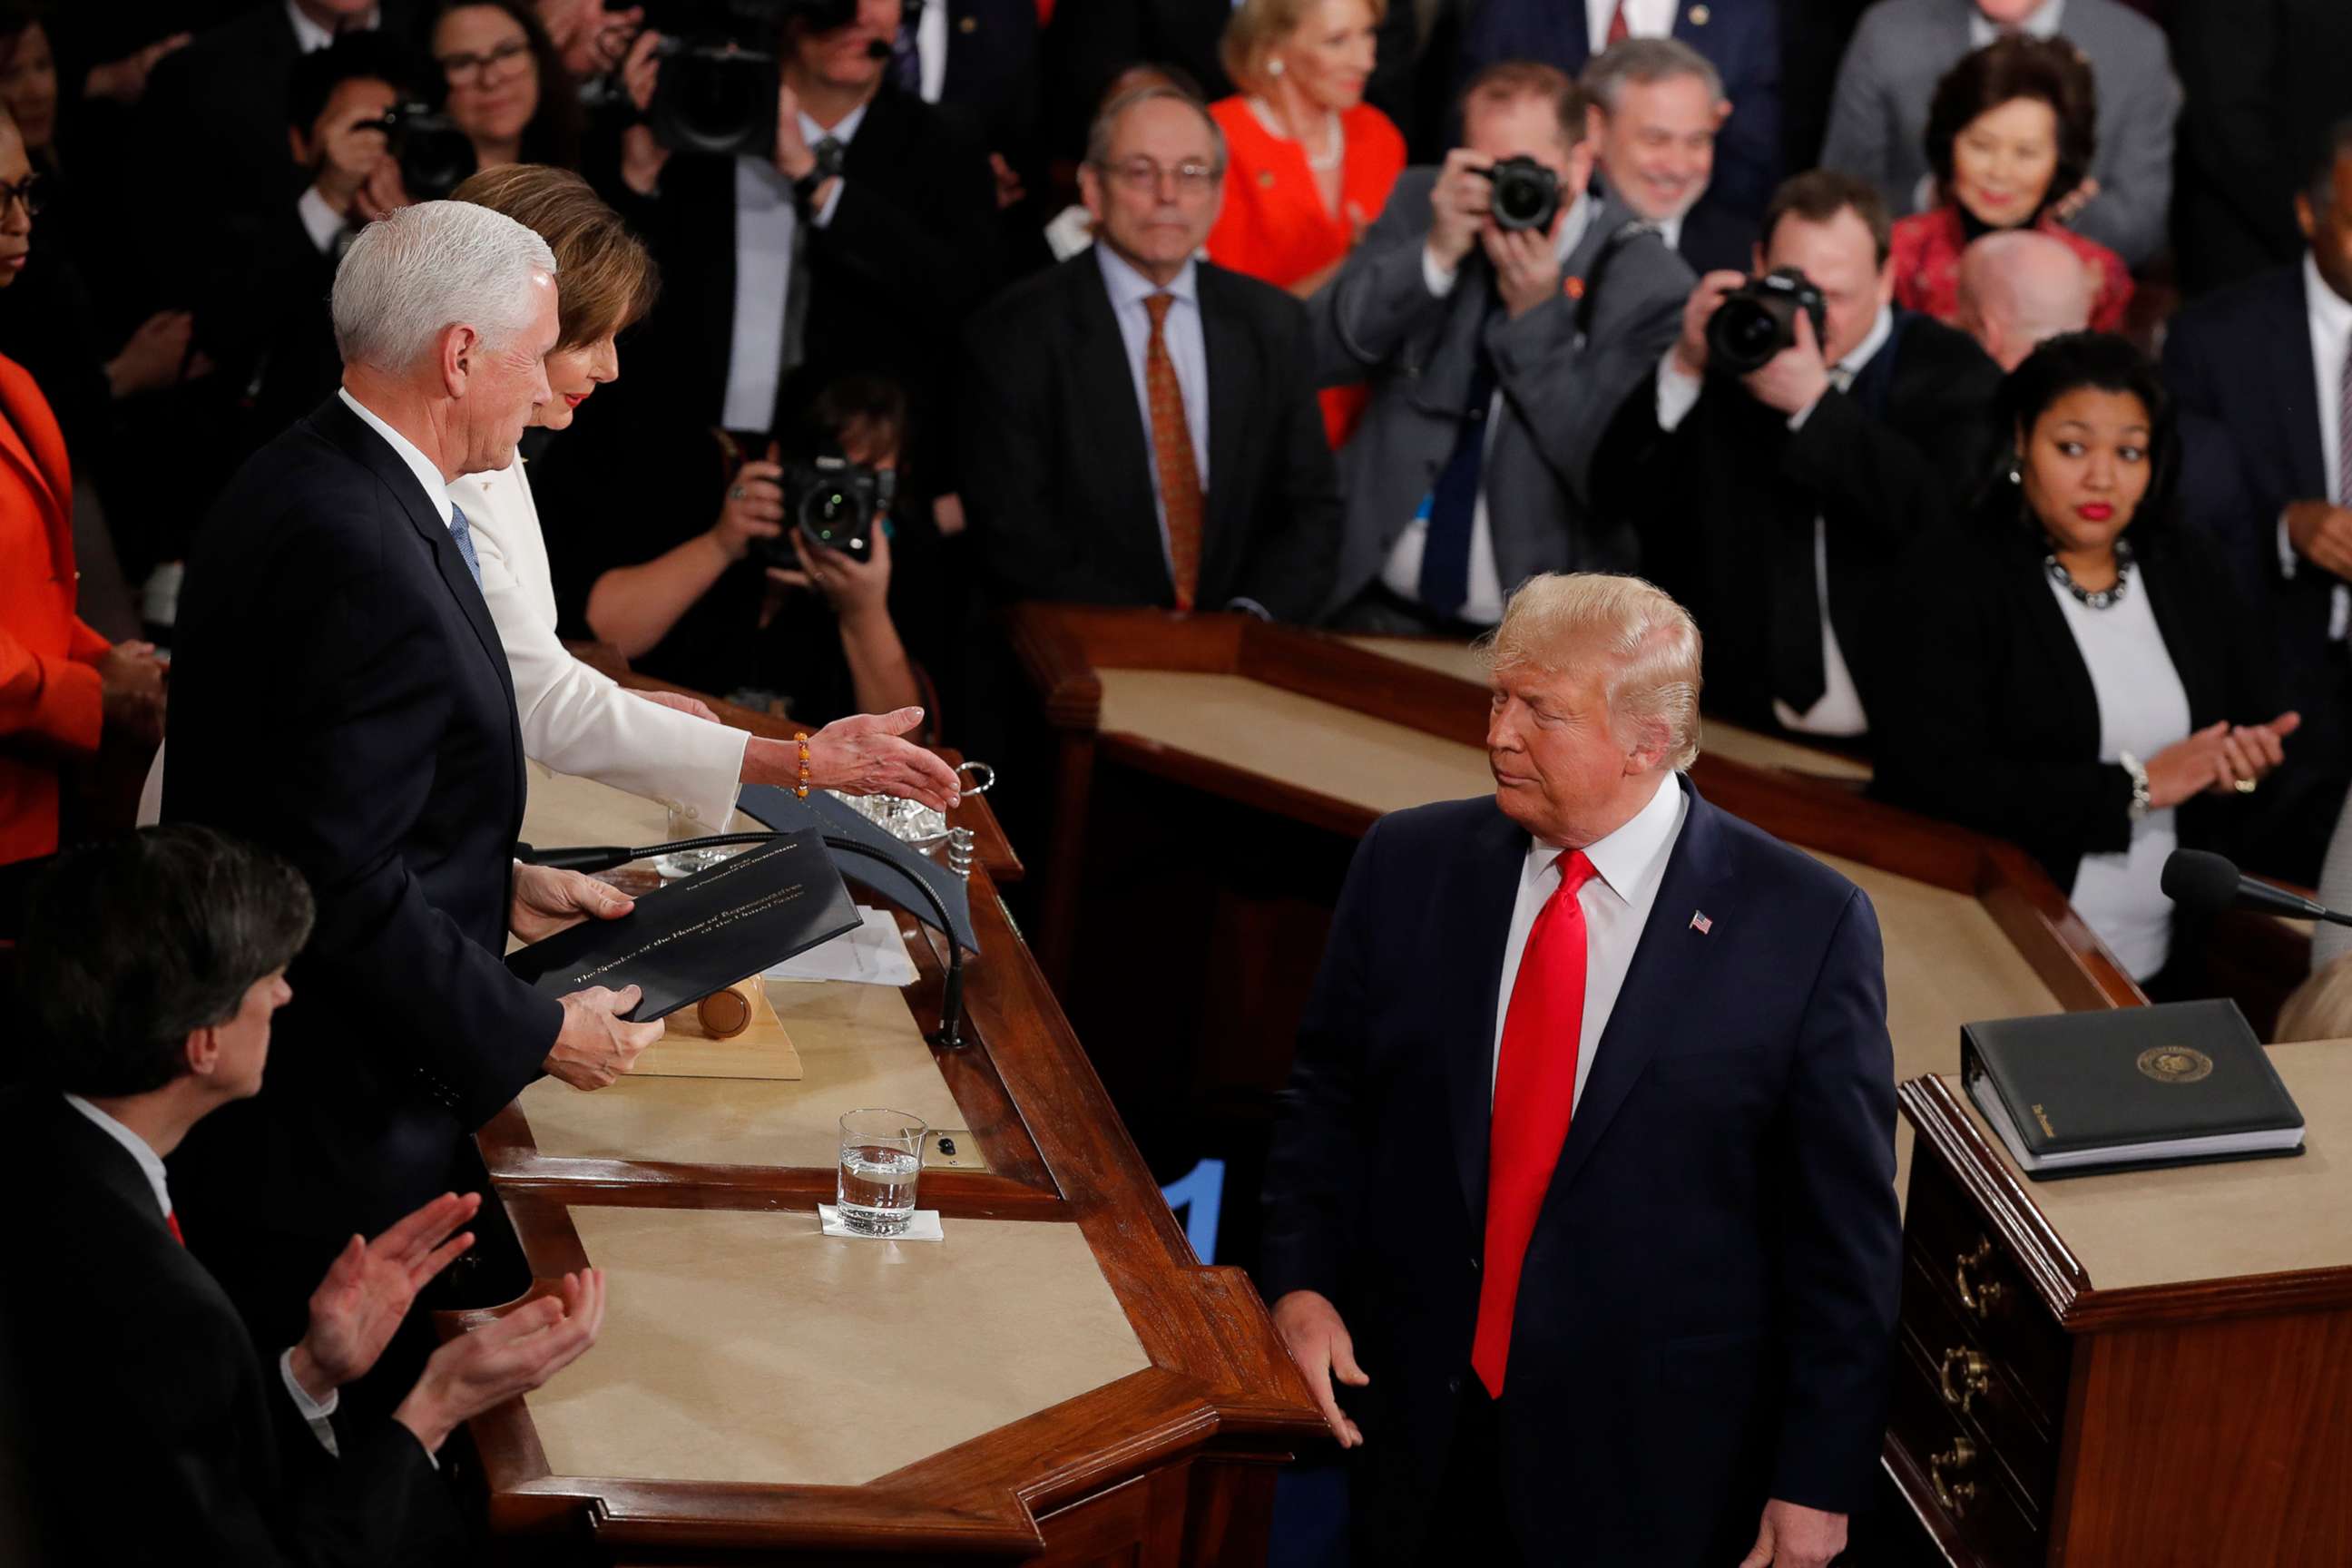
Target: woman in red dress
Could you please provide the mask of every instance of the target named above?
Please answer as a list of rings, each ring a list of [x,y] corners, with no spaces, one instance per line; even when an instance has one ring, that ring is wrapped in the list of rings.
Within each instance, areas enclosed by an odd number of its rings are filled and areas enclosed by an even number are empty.
[[[1930,110],[1925,142],[1940,195],[1939,205],[1895,223],[1891,242],[1896,302],[1953,325],[1957,322],[1959,259],[1969,244],[1988,232],[2029,227],[2052,235],[2074,251],[2093,275],[2092,329],[2119,331],[2133,290],[2129,274],[2117,254],[2064,226],[2068,216],[2097,191],[2086,175],[2095,150],[2095,91],[2091,68],[2070,43],[2012,36],[1969,54],[1938,82]]]
[[[1374,37],[1387,0],[1245,0],[1228,25],[1223,46],[1225,65],[1241,91],[1210,108],[1228,143],[1223,209],[1205,246],[1212,262],[1307,297],[1335,275],[1364,229],[1377,217],[1405,162],[1404,142],[1392,122],[1361,98],[1375,58]],[[1364,404],[1365,388],[1346,386],[1322,393],[1327,435],[1335,447],[1345,440]]]

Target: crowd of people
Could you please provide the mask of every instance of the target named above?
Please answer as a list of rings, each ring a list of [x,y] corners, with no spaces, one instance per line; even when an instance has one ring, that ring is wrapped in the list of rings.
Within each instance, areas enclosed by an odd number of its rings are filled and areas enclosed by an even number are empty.
[[[284,1395],[306,1418],[360,1375],[434,1394],[412,1447],[586,1348],[601,1284],[575,1280],[499,1367],[464,1381],[390,1325],[459,1247],[437,1191],[477,1180],[457,1142],[540,1072],[608,1084],[650,1037],[609,994],[550,1001],[505,980],[503,939],[625,907],[580,879],[507,876],[522,754],[719,821],[745,781],[950,799],[955,779],[911,739],[988,749],[1013,728],[1001,607],[1034,599],[1248,615],[1358,632],[1484,637],[1523,583],[1550,573],[1638,574],[1685,605],[1707,647],[1705,708],[1726,721],[1866,756],[1882,797],[2021,844],[2152,996],[2194,994],[2200,954],[2158,884],[2179,843],[2352,899],[2352,15],[2332,0],[149,0],[101,6],[0,0],[0,864],[96,843],[48,898],[91,879],[166,906],[174,877],[221,889],[208,913],[155,914],[201,973],[124,1002],[63,934],[22,958],[68,991],[54,1088],[22,1142],[171,1152],[204,1264],[283,1363]],[[509,1060],[450,1058],[407,1084],[370,1054],[283,1056],[295,1084],[255,1110],[235,1031],[268,1028],[292,952],[346,1010],[412,974],[456,973],[425,1011],[505,1021]],[[393,1277],[340,1250],[358,1230],[405,1260],[380,1339],[339,1378],[300,1376],[328,1268]],[[698,701],[631,696],[573,655],[586,640],[653,676],[805,724],[799,747],[725,728]],[[202,930],[279,885],[289,861],[318,906],[300,929]],[[333,1173],[267,1215],[238,1204],[263,1159]],[[136,841],[105,763],[130,757],[168,829]],[[415,523],[397,592],[347,567]],[[249,737],[265,722],[288,731],[257,770]],[[385,510],[410,473],[431,506]],[[280,1039],[323,1026],[297,1003]]]

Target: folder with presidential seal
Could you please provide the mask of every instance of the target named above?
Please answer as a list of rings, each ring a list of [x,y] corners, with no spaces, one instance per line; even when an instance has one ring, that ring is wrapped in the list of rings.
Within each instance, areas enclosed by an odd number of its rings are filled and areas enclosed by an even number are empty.
[[[639,1005],[625,1016],[639,1023],[690,1009],[670,1026],[673,1036],[650,1050],[638,1070],[644,1076],[799,1077],[799,1060],[767,1003],[759,976],[782,961],[858,929],[861,920],[815,826],[779,834],[700,872],[638,896],[631,913],[612,921],[588,921],[508,955],[509,969],[548,994],[559,996],[593,986],[643,988]]]
[[[2237,1005],[2226,999],[1969,1023],[1962,1026],[1962,1079],[1970,1098],[2025,1173],[2036,1180],[2136,1169],[2301,1154],[2305,1120]]]

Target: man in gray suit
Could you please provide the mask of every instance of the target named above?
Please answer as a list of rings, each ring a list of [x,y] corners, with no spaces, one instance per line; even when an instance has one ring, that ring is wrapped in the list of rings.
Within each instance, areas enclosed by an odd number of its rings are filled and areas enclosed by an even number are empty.
[[[2096,190],[2069,215],[2073,229],[2114,249],[2130,268],[2145,264],[2164,245],[2171,191],[2175,122],[2183,101],[2160,28],[2116,0],[1882,0],[1862,17],[1839,71],[1821,164],[1872,182],[1897,216],[1934,205],[1923,133],[1937,80],[1966,54],[2009,32],[2063,37],[2076,46],[2092,68],[2097,92],[2096,150],[2088,182]]]
[[[1438,168],[1412,168],[1400,178],[1381,216],[1336,278],[1308,303],[1323,384],[1369,383],[1371,402],[1339,461],[1348,507],[1328,619],[1362,631],[1473,635],[1497,623],[1511,588],[1539,572],[1632,570],[1637,563],[1631,528],[1599,526],[1585,488],[1594,447],[1616,406],[1673,342],[1694,274],[1663,240],[1618,201],[1588,194],[1592,163],[1582,94],[1556,68],[1510,61],[1481,71],[1464,94],[1465,142]],[[1515,156],[1532,159],[1559,181],[1559,215],[1546,229],[1500,227],[1491,213],[1496,163]]]

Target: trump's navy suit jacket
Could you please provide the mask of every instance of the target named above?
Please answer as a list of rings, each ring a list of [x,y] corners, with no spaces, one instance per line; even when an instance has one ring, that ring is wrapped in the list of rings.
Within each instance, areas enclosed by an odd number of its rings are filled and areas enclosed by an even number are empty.
[[[1879,932],[1868,898],[1832,870],[1711,806],[1677,776],[1689,809],[1584,1086],[1524,1261],[1501,1414],[1504,1492],[1516,1536],[1529,1563],[1655,1568],[1737,1563],[1769,1497],[1841,1512],[1860,1503],[1878,1454],[1900,1259],[1893,1143],[1895,1100]],[[1414,1561],[1448,1455],[1477,1316],[1497,985],[1528,835],[1483,798],[1405,810],[1376,824],[1355,856],[1306,1019],[1268,1168],[1265,1281],[1268,1300],[1305,1288],[1332,1298],[1349,1326],[1369,1386],[1339,1392],[1366,1435],[1355,1494],[1358,1545],[1381,1560]]]

